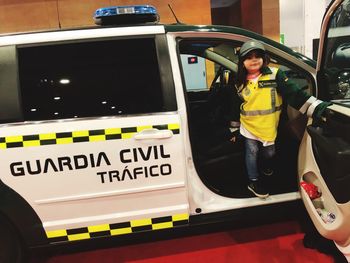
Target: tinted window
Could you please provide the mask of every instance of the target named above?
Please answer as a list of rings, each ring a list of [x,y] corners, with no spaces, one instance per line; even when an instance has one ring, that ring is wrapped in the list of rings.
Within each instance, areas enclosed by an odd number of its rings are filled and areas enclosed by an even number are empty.
[[[277,67],[282,70],[283,70],[287,77],[297,84],[299,88],[304,90],[307,94],[312,94],[312,91],[314,83],[312,78],[303,70],[297,67],[289,62],[282,59],[278,57],[273,54],[270,54],[270,62],[269,66],[272,66]]]
[[[325,57],[324,66],[325,72],[329,81],[329,97],[334,100],[343,99],[350,99],[350,0],[345,0],[336,10],[331,19],[325,46]]]
[[[103,116],[125,114],[139,114],[164,111],[160,76],[155,41],[154,37],[144,39],[130,39],[88,42],[19,48],[18,52],[20,84],[23,103],[24,119],[29,120],[57,119],[79,117]]]

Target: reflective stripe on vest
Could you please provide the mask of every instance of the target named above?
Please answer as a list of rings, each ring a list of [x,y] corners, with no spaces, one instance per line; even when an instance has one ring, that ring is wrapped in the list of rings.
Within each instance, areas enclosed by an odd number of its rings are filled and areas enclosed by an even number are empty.
[[[277,107],[267,110],[260,110],[250,111],[246,111],[242,110],[241,113],[242,115],[249,116],[250,116],[267,115],[273,113],[277,111],[281,111],[282,107],[283,106],[277,106]]]

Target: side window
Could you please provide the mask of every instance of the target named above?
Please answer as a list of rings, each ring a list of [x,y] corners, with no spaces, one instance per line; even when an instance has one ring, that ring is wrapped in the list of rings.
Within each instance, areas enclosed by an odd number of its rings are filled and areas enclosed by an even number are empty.
[[[201,120],[207,114],[206,121],[213,119],[212,123],[217,123],[218,119],[222,123],[227,122],[227,119],[238,120],[236,106],[241,104],[241,100],[236,93],[234,83],[238,69],[238,56],[240,47],[243,43],[219,39],[210,39],[206,40],[200,39],[187,39],[179,42],[179,48],[183,73],[189,105],[191,115],[194,122]],[[289,78],[307,93],[312,94],[315,85],[313,77],[304,70],[270,52],[269,54],[271,59],[269,66],[274,66],[279,68],[284,71],[287,77]],[[288,117],[293,118],[297,113],[289,110]]]
[[[269,66],[277,67],[282,70],[283,70],[287,77],[290,79],[295,83],[302,89],[309,94],[312,94],[312,90],[314,83],[313,84],[313,79],[300,69],[281,59],[277,57],[272,54],[270,54],[271,57]]]
[[[155,38],[128,39],[88,42],[18,48],[20,86],[25,120],[37,120],[103,116],[133,114],[141,114],[165,111],[159,65]]]
[[[331,19],[325,46],[324,48],[325,52],[325,57],[323,67],[325,73],[328,77],[329,83],[329,95],[331,100],[346,99],[350,99],[350,0],[345,0],[336,10]]]
[[[234,42],[226,42],[223,40],[207,40],[207,42],[203,42],[192,40],[187,41],[182,41],[180,44],[181,59],[185,82],[187,91],[197,91],[210,89],[216,83],[224,79],[228,72],[229,81],[224,81],[233,85],[232,79],[233,80],[238,69],[238,59],[239,49],[242,43]],[[274,66],[279,68],[284,71],[288,78],[292,79],[302,89],[311,94],[314,85],[313,78],[301,69],[293,65],[289,62],[280,58],[272,53],[269,53],[271,59],[269,66]],[[199,53],[199,56],[194,55]]]

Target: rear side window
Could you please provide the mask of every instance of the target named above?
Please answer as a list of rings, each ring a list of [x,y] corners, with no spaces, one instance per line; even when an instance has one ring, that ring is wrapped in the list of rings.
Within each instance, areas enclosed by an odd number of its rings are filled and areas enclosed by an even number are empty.
[[[29,120],[61,119],[66,118],[89,117],[134,114],[142,114],[169,110],[164,106],[163,95],[155,38],[127,39],[63,44],[18,48],[20,86],[24,119]]]

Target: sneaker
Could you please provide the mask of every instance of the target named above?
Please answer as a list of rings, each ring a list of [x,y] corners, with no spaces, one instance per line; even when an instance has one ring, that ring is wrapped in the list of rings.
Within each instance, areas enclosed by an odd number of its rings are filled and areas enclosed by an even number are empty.
[[[262,170],[262,172],[264,175],[269,176],[273,175],[274,171],[270,168],[266,168]]]
[[[259,180],[255,180],[257,181],[250,181],[250,183],[248,185],[248,189],[256,196],[263,199],[268,197],[269,195],[268,191],[264,188]]]

